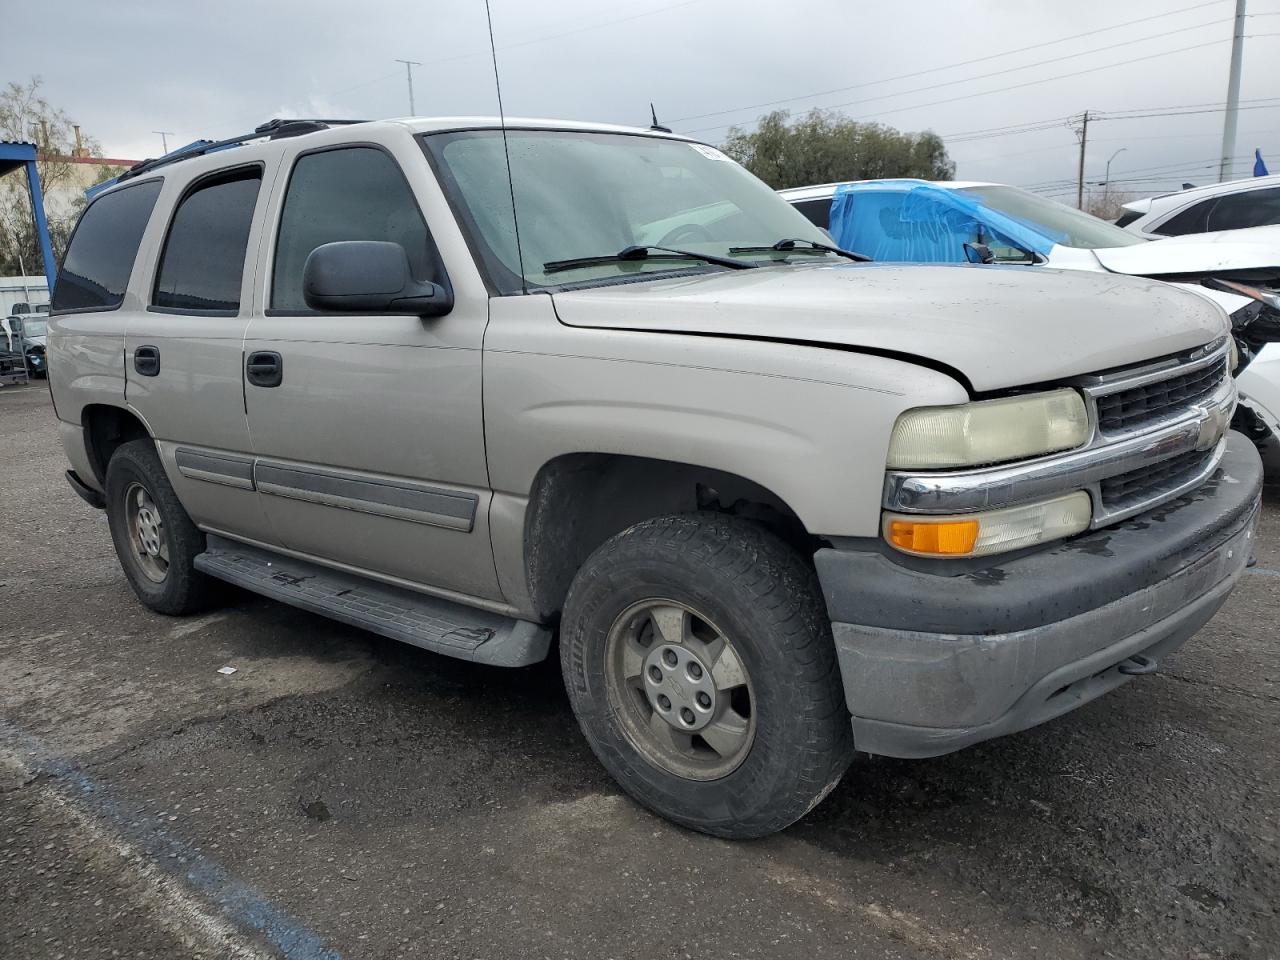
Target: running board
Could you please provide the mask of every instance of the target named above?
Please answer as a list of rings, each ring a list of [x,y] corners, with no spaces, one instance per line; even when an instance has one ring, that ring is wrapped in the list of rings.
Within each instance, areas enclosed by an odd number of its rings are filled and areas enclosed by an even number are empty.
[[[205,552],[195,557],[194,566],[203,573],[267,597],[390,638],[445,655],[499,666],[522,667],[544,660],[549,649],[550,633],[545,627],[371,580],[211,535]]]

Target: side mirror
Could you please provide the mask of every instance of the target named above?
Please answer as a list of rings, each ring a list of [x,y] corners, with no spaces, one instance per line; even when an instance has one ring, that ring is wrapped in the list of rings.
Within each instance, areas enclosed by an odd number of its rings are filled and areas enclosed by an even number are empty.
[[[963,247],[966,259],[969,263],[980,264],[990,264],[995,262],[995,258],[991,250],[986,244],[979,243],[965,242]]]
[[[451,311],[453,304],[452,292],[445,287],[431,282],[419,282],[412,278],[406,252],[398,243],[381,241],[341,241],[321,245],[312,251],[305,262],[303,273],[303,289],[305,301],[312,309],[356,313],[385,313],[441,316]]]

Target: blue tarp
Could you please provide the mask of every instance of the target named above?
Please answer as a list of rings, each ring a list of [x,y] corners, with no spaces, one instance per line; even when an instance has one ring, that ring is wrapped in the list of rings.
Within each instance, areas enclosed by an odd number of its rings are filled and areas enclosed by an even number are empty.
[[[985,206],[978,198],[924,181],[888,180],[845,184],[838,187],[832,201],[829,230],[838,246],[869,255],[877,262],[968,262],[964,244],[984,243],[990,246],[1009,246],[1046,256],[1059,239],[1046,235],[1042,230]]]

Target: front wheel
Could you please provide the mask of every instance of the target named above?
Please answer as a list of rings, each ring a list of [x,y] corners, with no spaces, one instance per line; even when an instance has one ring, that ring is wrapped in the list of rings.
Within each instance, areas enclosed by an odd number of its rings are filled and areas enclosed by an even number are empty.
[[[565,607],[561,640],[562,666],[572,706],[593,752],[627,792],[657,813],[692,829],[723,837],[748,839],[781,830],[809,812],[838,782],[852,757],[852,738],[829,625],[814,573],[789,546],[757,524],[719,515],[697,513],[645,521],[617,535],[593,553],[576,576]]]

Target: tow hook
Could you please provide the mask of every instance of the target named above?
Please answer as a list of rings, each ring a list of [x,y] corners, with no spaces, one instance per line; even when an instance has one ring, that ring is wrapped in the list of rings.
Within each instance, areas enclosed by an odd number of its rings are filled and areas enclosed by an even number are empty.
[[[1155,673],[1158,668],[1158,662],[1151,658],[1140,654],[1132,656],[1118,664],[1118,669],[1120,673],[1131,676],[1145,675]]]

